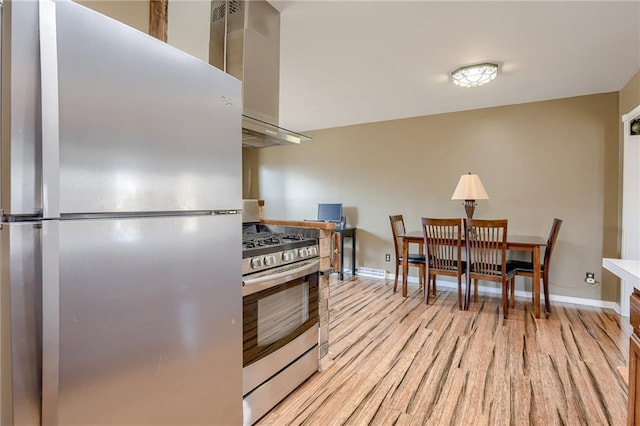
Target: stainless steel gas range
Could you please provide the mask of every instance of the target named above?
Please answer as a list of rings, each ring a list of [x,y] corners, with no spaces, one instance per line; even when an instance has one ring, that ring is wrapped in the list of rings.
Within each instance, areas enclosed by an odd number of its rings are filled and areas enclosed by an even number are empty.
[[[318,369],[318,274],[320,261],[317,234],[317,230],[296,228],[267,226],[256,223],[244,223],[243,228],[243,395],[245,406],[251,413],[245,413],[245,423],[253,424]]]

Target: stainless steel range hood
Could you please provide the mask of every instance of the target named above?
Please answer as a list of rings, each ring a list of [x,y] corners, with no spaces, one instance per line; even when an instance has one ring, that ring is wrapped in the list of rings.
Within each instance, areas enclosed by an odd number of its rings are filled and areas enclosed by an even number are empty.
[[[213,0],[212,4],[209,63],[243,81],[243,147],[260,148],[271,146],[298,144],[303,141],[312,139],[304,135],[279,127],[279,73],[280,13],[265,0]]]

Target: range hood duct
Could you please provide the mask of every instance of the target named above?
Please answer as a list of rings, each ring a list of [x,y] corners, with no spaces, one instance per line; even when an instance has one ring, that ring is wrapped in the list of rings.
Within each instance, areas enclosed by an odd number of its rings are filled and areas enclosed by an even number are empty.
[[[211,11],[210,40],[209,63],[241,80],[243,84],[243,146],[250,148],[262,148],[272,146],[297,144],[310,138],[304,135],[279,127],[279,111],[280,13],[265,0],[213,0]]]

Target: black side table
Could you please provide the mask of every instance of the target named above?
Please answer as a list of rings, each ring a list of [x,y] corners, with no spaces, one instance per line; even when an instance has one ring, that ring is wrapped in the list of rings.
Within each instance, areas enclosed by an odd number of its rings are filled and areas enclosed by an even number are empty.
[[[356,227],[337,227],[334,231],[340,234],[340,264],[339,279],[343,281],[344,275],[344,238],[351,238],[352,248],[352,260],[351,264],[352,272],[352,276],[356,275]]]

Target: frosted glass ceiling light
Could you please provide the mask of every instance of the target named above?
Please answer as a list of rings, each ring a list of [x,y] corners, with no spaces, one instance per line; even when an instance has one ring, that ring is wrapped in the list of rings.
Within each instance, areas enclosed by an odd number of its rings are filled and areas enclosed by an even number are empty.
[[[475,87],[480,86],[496,78],[498,71],[498,65],[490,63],[484,63],[482,64],[472,65],[459,68],[451,73],[454,84],[464,87]]]

